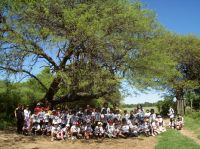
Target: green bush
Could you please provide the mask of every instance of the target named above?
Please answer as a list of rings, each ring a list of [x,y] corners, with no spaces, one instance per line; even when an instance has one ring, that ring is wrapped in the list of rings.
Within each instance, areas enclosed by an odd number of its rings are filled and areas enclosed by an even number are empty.
[[[174,102],[172,97],[164,97],[166,98],[162,101],[158,101],[156,105],[158,109],[158,113],[159,111],[163,116],[167,116],[169,108],[170,108],[170,106],[175,110],[176,109],[175,104],[176,106],[175,102]]]
[[[187,114],[187,116],[193,119],[198,119],[199,121],[200,117],[200,112],[191,112]]]
[[[1,123],[0,124],[0,130],[4,130],[9,128],[10,127],[14,127],[16,124],[14,120],[10,121],[6,121],[2,119],[0,119]]]

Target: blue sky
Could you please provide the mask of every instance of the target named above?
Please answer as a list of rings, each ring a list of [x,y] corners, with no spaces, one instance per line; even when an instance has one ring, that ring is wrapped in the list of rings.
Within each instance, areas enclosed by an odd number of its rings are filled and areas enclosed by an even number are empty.
[[[156,14],[158,21],[169,30],[173,32],[175,32],[179,34],[194,34],[200,37],[200,0],[141,0],[145,5],[147,8],[153,10]],[[161,97],[163,93],[164,92],[161,92],[153,90],[154,91],[151,91],[146,94],[142,93],[139,95],[135,95],[132,90],[132,95],[129,96],[125,98],[124,103],[128,103],[128,104],[132,103],[136,104],[137,103],[141,103],[146,101],[151,102],[155,102],[163,98]]]

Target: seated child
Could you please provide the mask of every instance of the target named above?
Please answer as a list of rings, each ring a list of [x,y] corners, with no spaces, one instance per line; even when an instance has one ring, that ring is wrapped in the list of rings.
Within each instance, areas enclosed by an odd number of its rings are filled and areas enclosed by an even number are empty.
[[[58,123],[53,123],[53,125],[51,129],[51,141],[54,141],[54,139],[60,139],[58,140],[63,139],[64,139],[62,134],[61,131],[61,127],[59,127]]]
[[[106,130],[105,134],[110,138],[113,138],[111,137],[115,138],[116,136],[114,133],[114,125],[112,120],[109,120],[107,126],[106,125]]]
[[[149,118],[151,114],[148,108],[145,113],[145,117],[148,118]]]
[[[126,119],[124,117],[122,120],[121,131],[120,136],[124,138],[125,138],[129,137],[130,133],[130,128],[128,124],[127,123]]]
[[[165,132],[166,130],[164,126],[164,122],[162,116],[160,115],[157,116],[158,128],[160,132]]]
[[[39,132],[41,132],[40,121],[40,120],[36,114],[33,114],[31,117],[32,125],[32,129],[31,130],[34,135],[35,135]]]
[[[92,126],[90,122],[88,122],[85,127],[85,131],[84,129],[85,132],[84,137],[85,135],[85,139],[89,139],[92,138],[93,134],[93,131]]]
[[[131,126],[130,131],[130,136],[133,137],[138,137],[138,132],[139,130],[137,125],[135,124]]]
[[[29,127],[27,123],[24,123],[22,130],[22,132],[24,135],[28,135],[29,133]]]
[[[184,122],[183,117],[178,114],[177,113],[177,117],[175,122],[176,128],[177,130],[181,130],[184,124]]]
[[[102,122],[98,122],[96,128],[95,126],[94,134],[97,139],[100,138],[104,137],[104,133],[106,133],[104,131]]]
[[[80,137],[81,133],[80,135],[80,130],[79,123],[77,122],[73,122],[73,123],[70,130],[71,134],[71,139],[74,140]]]
[[[118,123],[114,123],[114,129],[113,136],[114,138],[119,136],[120,132],[120,127]]]
[[[47,126],[46,124],[46,130],[45,134],[48,136],[49,136],[51,135],[51,131],[52,127],[50,122],[49,121]]]
[[[152,124],[152,127],[154,135],[157,135],[161,133],[160,129],[159,131],[159,126],[158,119],[157,116],[155,120]]]

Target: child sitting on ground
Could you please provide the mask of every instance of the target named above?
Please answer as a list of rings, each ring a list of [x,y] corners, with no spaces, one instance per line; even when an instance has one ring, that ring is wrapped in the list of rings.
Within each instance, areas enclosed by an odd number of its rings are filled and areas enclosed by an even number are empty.
[[[112,120],[109,120],[107,126],[106,125],[106,130],[105,134],[110,138],[114,137],[115,139],[116,135],[114,133],[114,125]]]
[[[158,128],[160,132],[165,132],[166,130],[163,119],[161,115],[159,115],[157,116]]]
[[[80,137],[81,133],[80,135],[80,130],[79,123],[77,122],[73,122],[73,125],[72,125],[70,130],[71,134],[71,139],[74,140]]]
[[[58,124],[59,123],[53,123],[53,125],[51,129],[51,141],[54,141],[56,139],[64,139],[62,137],[64,136],[61,136],[61,132],[60,134],[61,129]]]
[[[84,137],[85,135],[85,139],[89,139],[93,137],[93,131],[92,126],[90,122],[88,122],[85,127],[85,131],[84,129],[85,132]]]
[[[114,128],[113,137],[116,138],[119,136],[120,132],[120,127],[118,123],[114,123]]]
[[[176,128],[177,130],[181,130],[184,124],[184,122],[183,117],[178,114],[177,113],[177,117],[175,121]]]
[[[129,137],[130,133],[130,128],[128,124],[127,123],[126,119],[124,117],[122,120],[121,132],[120,135],[122,138],[126,138]]]
[[[104,131],[102,122],[98,122],[96,127],[95,128],[94,133],[96,138],[98,139],[99,138],[103,138],[104,136],[105,131]]]

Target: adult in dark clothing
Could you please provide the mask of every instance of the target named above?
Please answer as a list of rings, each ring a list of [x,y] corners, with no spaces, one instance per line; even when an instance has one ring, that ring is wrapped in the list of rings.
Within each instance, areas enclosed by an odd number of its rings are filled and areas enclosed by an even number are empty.
[[[15,115],[17,122],[17,133],[21,134],[22,133],[22,129],[24,124],[24,111],[23,106],[19,104],[17,108],[15,110]]]

